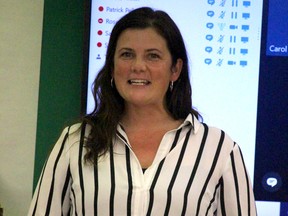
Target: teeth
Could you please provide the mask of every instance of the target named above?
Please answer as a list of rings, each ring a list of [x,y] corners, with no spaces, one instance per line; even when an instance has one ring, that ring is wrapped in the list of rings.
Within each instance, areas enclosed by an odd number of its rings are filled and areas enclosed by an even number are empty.
[[[146,85],[150,83],[148,80],[129,80],[129,82],[128,80],[129,84],[136,85]]]

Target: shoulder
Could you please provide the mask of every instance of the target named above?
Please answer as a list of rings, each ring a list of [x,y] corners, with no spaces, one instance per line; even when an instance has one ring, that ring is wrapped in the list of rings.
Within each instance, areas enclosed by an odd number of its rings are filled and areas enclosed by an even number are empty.
[[[63,131],[62,133],[66,133],[69,137],[77,136],[81,136],[81,134],[86,136],[86,135],[90,133],[91,129],[91,126],[89,124],[83,123],[77,123],[66,127]]]
[[[75,144],[79,144],[81,140],[84,140],[86,136],[87,137],[89,136],[91,129],[91,127],[92,126],[81,123],[78,123],[71,125],[64,128],[58,140],[58,144],[60,142],[62,142],[62,144],[69,148],[75,145]]]
[[[237,145],[235,141],[223,130],[217,127],[211,126],[198,120],[195,116],[190,115],[190,118],[188,115],[187,120],[191,123],[193,131],[192,136],[198,137],[202,141],[200,142],[205,143],[206,148],[216,148],[215,151],[218,147],[220,151],[227,151],[227,153],[232,151]]]
[[[211,126],[197,119],[194,115],[190,114],[189,114],[186,119],[185,118],[184,124],[190,124],[193,130],[193,134],[198,135],[204,135],[202,134],[208,135],[214,137],[224,136],[225,139],[233,142],[231,138],[226,132],[221,129],[214,126]]]

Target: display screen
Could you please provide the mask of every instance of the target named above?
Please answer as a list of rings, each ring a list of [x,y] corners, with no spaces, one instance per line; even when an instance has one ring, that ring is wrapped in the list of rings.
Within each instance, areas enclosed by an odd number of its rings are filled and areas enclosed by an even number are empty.
[[[258,95],[257,127],[256,132],[256,147],[254,175],[254,188],[256,199],[263,201],[270,201],[276,204],[282,202],[280,209],[281,215],[288,215],[288,149],[288,111],[286,107],[288,106],[288,55],[287,51],[288,41],[288,27],[287,23],[288,15],[288,1],[284,0],[271,0],[264,6],[263,26],[262,41]],[[267,204],[267,212],[271,211]]]
[[[183,36],[188,52],[190,63],[190,78],[192,86],[193,107],[197,109],[203,117],[205,123],[222,129],[230,135],[241,147],[247,168],[254,186],[257,205],[258,215],[287,215],[288,189],[288,156],[287,98],[287,86],[288,62],[286,58],[274,59],[268,56],[287,56],[288,33],[288,15],[287,11],[288,5],[287,0],[252,0],[230,0],[177,1],[157,0],[92,0],[91,5],[89,48],[89,55],[87,99],[87,113],[91,112],[94,107],[91,86],[99,70],[103,67],[110,34],[113,27],[119,18],[135,8],[146,6],[166,11],[177,24]],[[276,113],[266,105],[275,98],[273,94],[266,95],[265,91],[270,88],[277,92],[278,101],[281,106],[283,116],[279,116],[282,125],[275,127],[274,122]],[[280,60],[283,66],[277,71],[270,71],[268,64],[279,64]],[[281,77],[283,72],[283,81],[276,87],[273,80]],[[265,143],[267,130],[271,136]],[[274,153],[271,159],[268,151],[272,149]],[[277,132],[280,126],[285,128]],[[272,80],[269,76],[273,76]],[[282,101],[286,98],[286,102]]]
[[[288,4],[287,0],[276,0],[274,1],[270,1],[269,6],[268,18],[267,39],[267,55],[272,56],[288,56],[288,24],[287,20],[288,16]],[[286,71],[287,73],[287,69],[286,67]]]

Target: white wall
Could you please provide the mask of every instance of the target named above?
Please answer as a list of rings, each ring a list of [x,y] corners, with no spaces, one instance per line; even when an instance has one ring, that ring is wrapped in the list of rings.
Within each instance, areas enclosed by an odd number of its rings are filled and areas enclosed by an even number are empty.
[[[35,145],[39,81],[42,28],[43,12],[44,0],[0,0],[0,124],[0,202],[4,210],[4,216],[21,216],[26,215],[32,194],[32,189]]]

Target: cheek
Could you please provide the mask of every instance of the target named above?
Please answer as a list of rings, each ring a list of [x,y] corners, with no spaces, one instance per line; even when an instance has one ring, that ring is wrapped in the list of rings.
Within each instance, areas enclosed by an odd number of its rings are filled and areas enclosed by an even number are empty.
[[[127,75],[129,71],[129,67],[128,64],[120,63],[116,62],[118,63],[115,63],[113,72],[114,76],[121,76],[119,77]]]
[[[116,86],[119,92],[120,90],[121,92],[122,87],[126,84],[128,75],[128,74],[127,70],[128,71],[126,67],[122,65],[118,65],[118,66],[114,68],[113,73],[114,81]]]

